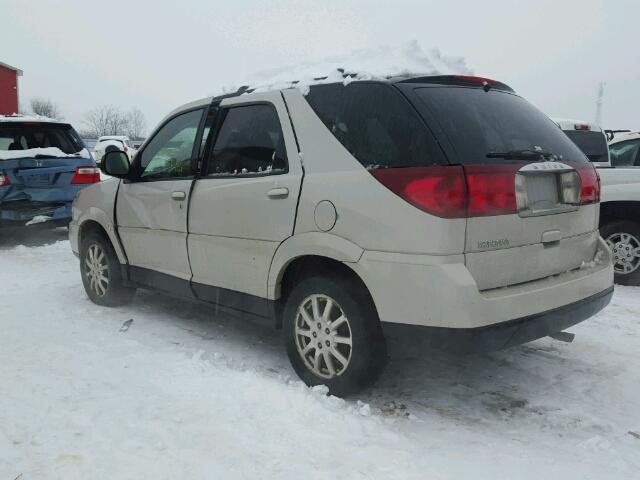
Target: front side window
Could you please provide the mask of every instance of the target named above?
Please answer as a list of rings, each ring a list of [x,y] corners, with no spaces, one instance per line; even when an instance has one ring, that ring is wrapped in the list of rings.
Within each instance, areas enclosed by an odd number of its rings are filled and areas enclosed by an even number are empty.
[[[636,140],[626,141],[613,144],[609,146],[610,150],[611,164],[614,167],[621,167],[640,166],[640,139]]]
[[[219,175],[268,174],[285,173],[287,169],[287,161],[285,144],[283,134],[277,112],[272,105],[261,104],[228,108],[223,114],[222,124],[216,138],[208,168],[208,175]]]
[[[194,172],[193,163],[193,149],[203,110],[201,109],[179,115],[164,125],[148,144],[142,153],[140,162],[141,178],[146,179],[179,178],[192,176]]]
[[[355,82],[348,85],[338,84],[312,86],[306,99],[317,115],[336,138],[362,165],[368,168],[411,167],[445,163],[444,157],[430,132],[405,98],[391,86],[380,84]]]

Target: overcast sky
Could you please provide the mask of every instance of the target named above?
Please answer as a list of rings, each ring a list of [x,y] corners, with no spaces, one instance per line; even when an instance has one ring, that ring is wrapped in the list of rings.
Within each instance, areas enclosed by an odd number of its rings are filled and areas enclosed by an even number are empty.
[[[64,116],[82,130],[84,112],[100,104],[142,108],[151,127],[178,104],[216,93],[253,77],[254,73],[285,65],[318,61],[328,56],[345,55],[353,50],[388,45],[400,45],[415,39],[425,51],[436,46],[445,54],[465,57],[467,65],[477,74],[502,80],[550,115],[594,120],[598,82],[606,81],[603,122],[605,127],[640,129],[640,0],[473,1],[385,0],[242,0],[226,1],[204,0],[159,1],[27,0],[0,0],[0,60],[24,70],[20,83],[22,106],[27,106],[31,97],[49,97],[59,105]]]

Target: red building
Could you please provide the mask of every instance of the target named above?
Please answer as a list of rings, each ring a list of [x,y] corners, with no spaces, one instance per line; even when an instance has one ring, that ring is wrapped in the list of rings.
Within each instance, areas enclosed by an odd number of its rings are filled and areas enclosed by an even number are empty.
[[[18,76],[22,76],[22,71],[9,65],[0,62],[0,115],[8,115],[19,112],[18,93]]]

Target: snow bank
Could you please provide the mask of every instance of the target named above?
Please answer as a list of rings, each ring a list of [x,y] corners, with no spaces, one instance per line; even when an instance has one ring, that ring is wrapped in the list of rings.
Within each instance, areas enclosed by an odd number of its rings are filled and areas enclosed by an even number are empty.
[[[15,247],[0,234],[0,388],[0,479],[273,479],[475,479],[637,479],[640,466],[640,288],[617,287],[612,303],[603,313],[571,329],[577,337],[572,345],[545,339],[501,352],[460,357],[427,350],[416,339],[390,340],[391,363],[375,387],[349,401],[326,396],[323,388],[308,389],[297,379],[286,357],[280,333],[240,318],[216,314],[214,308],[141,291],[129,307],[103,308],[89,302],[82,288],[77,260],[71,253],[68,240],[37,248]]]
[[[436,47],[425,52],[416,40],[400,46],[384,46],[374,49],[361,49],[344,56],[329,57],[317,63],[302,63],[298,65],[272,69],[256,74],[248,85],[256,91],[263,91],[286,88],[294,86],[306,94],[310,85],[343,81],[347,83],[356,80],[365,80],[390,76],[412,74],[430,75],[473,74],[472,70],[467,67],[464,58],[444,55]]]
[[[36,148],[21,150],[0,150],[0,160],[5,160],[21,158],[35,158],[37,155],[48,156],[63,158],[73,157],[90,158],[90,154],[86,148],[78,152],[71,154],[67,154],[58,148],[56,147],[48,147],[44,148]]]

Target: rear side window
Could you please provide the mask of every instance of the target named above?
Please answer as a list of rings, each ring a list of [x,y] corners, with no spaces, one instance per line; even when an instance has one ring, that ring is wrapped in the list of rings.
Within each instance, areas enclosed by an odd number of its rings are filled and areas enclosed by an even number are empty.
[[[595,162],[608,162],[608,158],[607,143],[605,135],[601,132],[592,131],[570,130],[564,130],[565,134],[580,148],[590,161]]]
[[[610,145],[611,166],[615,167],[619,167],[640,166],[640,139],[634,140],[621,142]]]
[[[491,163],[513,160],[507,156],[503,158],[487,157],[488,154],[521,151],[546,151],[568,160],[587,163],[585,156],[554,122],[528,102],[515,94],[497,90],[484,91],[483,88],[449,87],[422,87],[415,90],[416,94],[438,122],[456,151],[459,162],[463,164]]]
[[[208,168],[208,175],[219,175],[268,174],[285,173],[287,169],[287,161],[285,144],[281,127],[277,112],[272,105],[261,104],[228,108],[222,112],[223,119],[216,138]]]
[[[310,105],[325,125],[347,150],[366,168],[411,167],[446,163],[445,158],[427,127],[407,100],[392,86],[381,84],[355,82],[347,85],[337,84],[312,86],[306,98]]]

